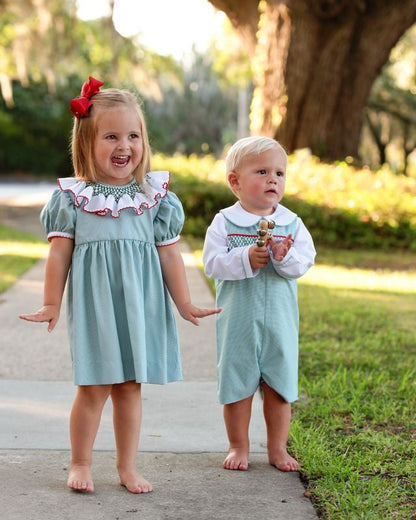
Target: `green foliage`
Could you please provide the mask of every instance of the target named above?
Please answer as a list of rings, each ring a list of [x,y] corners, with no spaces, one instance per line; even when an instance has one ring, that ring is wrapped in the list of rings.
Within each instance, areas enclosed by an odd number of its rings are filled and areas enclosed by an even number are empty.
[[[241,40],[231,23],[228,17],[224,19],[221,32],[211,43],[211,54],[214,58],[213,67],[216,72],[219,76],[223,85],[227,88],[238,86],[241,88],[246,88],[252,84],[252,78],[251,61],[246,47],[241,45]]]
[[[0,150],[0,173],[10,173],[16,171],[30,172],[46,175],[59,171],[61,175],[70,175],[71,170],[68,148],[69,135],[72,122],[72,116],[67,108],[69,103],[64,93],[53,95],[47,91],[45,84],[41,83],[32,85],[30,89],[24,88],[17,82],[14,86],[15,107],[6,107],[2,98],[0,98],[0,132],[2,143]]]
[[[397,175],[385,168],[375,172],[365,169],[359,170],[345,163],[324,164],[305,152],[300,152],[290,157],[286,193],[282,203],[298,214],[306,224],[317,244],[340,248],[374,248],[387,250],[393,248],[416,250],[416,179]],[[177,193],[183,204],[186,216],[184,233],[203,237],[207,227],[219,209],[232,205],[236,202],[236,197],[227,186],[223,161],[208,156],[200,160],[195,156],[188,159],[178,155],[168,158],[161,155],[155,155],[152,168],[169,170],[172,174],[171,189]]]
[[[403,35],[392,51],[388,60],[372,87],[367,105],[366,116],[366,123],[361,139],[361,157],[369,164],[382,164],[388,161],[391,166],[406,174],[409,164],[409,156],[416,146],[416,99],[414,87],[415,81],[416,49],[416,24]],[[376,146],[377,154],[374,154],[374,148],[366,137],[366,128],[368,128]]]
[[[178,71],[164,64],[164,73],[159,85],[159,99],[155,99],[145,87],[139,92],[134,85],[134,76],[120,86],[136,92],[143,101],[145,115],[152,147],[164,153],[174,153],[178,150],[187,155],[194,153],[202,154],[208,152],[220,156],[225,143],[235,138],[237,109],[236,92],[230,88],[225,92],[220,89],[217,76],[202,56],[198,56],[193,66],[179,78]],[[0,96],[0,137],[2,141],[0,152],[0,174],[9,174],[17,171],[55,177],[69,175],[72,171],[69,152],[69,141],[73,119],[69,109],[70,100],[77,96],[88,75],[68,75],[56,88],[56,92],[50,92],[45,82],[32,82],[26,88],[16,81],[13,85],[14,106],[8,106]],[[96,43],[88,49],[88,61],[91,75],[104,80],[106,87],[119,86],[113,80],[110,70],[99,63],[93,63],[95,50],[100,58],[105,60],[105,50]],[[126,56],[122,53],[119,63],[120,71],[124,70]],[[152,71],[158,65],[157,60],[150,61],[147,53],[146,58]],[[177,82],[173,85],[172,78],[175,74]],[[102,73],[94,72],[98,68]]]
[[[179,197],[183,205],[186,217],[184,229],[184,234],[200,237],[205,235],[206,228],[220,209],[234,204],[236,200],[234,195],[222,179],[225,175],[222,170],[223,164],[212,156],[206,156],[200,159],[195,155],[186,158],[178,154],[168,157],[158,154],[152,161],[153,169],[160,170],[167,170],[171,172],[171,188]]]
[[[321,163],[303,150],[291,157],[288,169],[287,194],[283,202],[300,215],[312,231],[316,242],[344,248],[363,247],[389,249],[393,247],[406,248],[416,251],[416,179],[400,175],[396,175],[386,167],[375,172],[366,168],[356,169],[344,162],[333,164]]]
[[[41,82],[49,84],[49,96],[54,99],[54,104],[63,103],[59,110],[67,113],[67,97],[51,94],[54,88],[66,88],[73,98],[89,74],[102,79],[106,85],[136,87],[144,100],[153,148],[164,153],[213,153],[220,156],[224,144],[234,139],[236,132],[238,90],[250,92],[252,79],[251,61],[229,20],[225,19],[221,33],[216,35],[204,56],[193,52],[193,63],[178,62],[171,58],[160,56],[140,44],[140,36],[125,38],[116,31],[110,15],[94,20],[83,21],[77,18],[76,0],[51,0],[45,4],[37,2],[14,2],[8,0],[0,14],[0,61],[3,75],[2,92],[8,98],[7,83],[9,78],[28,86],[29,94],[15,98],[16,106],[27,102],[30,94],[37,100],[37,91],[46,87]],[[0,173],[10,173],[14,170],[26,170],[30,173],[40,172],[55,176],[65,174],[68,169],[66,138],[69,126],[58,117],[51,116],[49,120],[50,127],[28,123],[29,132],[39,130],[40,154],[33,153],[33,141],[25,134],[27,117],[36,120],[45,107],[41,100],[37,112],[26,106],[6,111],[0,102],[0,139],[6,139],[2,149],[11,151],[4,161],[5,151],[0,157]],[[379,100],[401,114],[406,114],[406,124],[391,125],[392,138],[388,136],[385,145],[395,141],[392,147],[396,152],[389,161],[405,165],[415,142],[414,99],[415,25],[403,37],[393,51],[385,69],[395,85],[406,92],[399,97],[397,88],[389,89],[388,99]],[[364,159],[372,164],[378,150],[366,142]],[[249,125],[244,110],[240,110],[240,123],[244,120]],[[71,79],[74,75],[81,78],[72,89]],[[23,160],[19,163],[16,153],[16,147]],[[397,146],[401,149],[400,158],[397,162]],[[380,93],[382,99],[386,91],[383,86]],[[26,116],[22,125],[21,112]],[[49,154],[42,153],[48,146]]]
[[[144,98],[144,102],[147,124],[152,146],[159,151],[171,154],[178,152],[188,155],[193,154],[212,153],[217,156],[221,155],[224,146],[227,141],[235,139],[237,115],[237,88],[229,86],[226,90],[220,87],[220,75],[213,70],[211,60],[207,55],[195,54],[191,66],[183,70],[183,83],[174,85],[170,82],[160,82],[161,96],[159,100],[148,96]]]

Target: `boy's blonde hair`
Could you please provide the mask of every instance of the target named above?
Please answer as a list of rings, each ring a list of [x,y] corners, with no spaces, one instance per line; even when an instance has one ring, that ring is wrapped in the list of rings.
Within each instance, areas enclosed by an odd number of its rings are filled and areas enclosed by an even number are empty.
[[[133,174],[138,183],[142,183],[146,174],[150,171],[150,164],[151,152],[147,129],[143,113],[137,98],[131,91],[109,88],[100,91],[91,98],[92,105],[88,116],[79,119],[75,118],[72,132],[71,145],[72,158],[75,177],[85,181],[96,182],[97,178],[94,156],[94,143],[97,131],[97,117],[102,110],[111,109],[119,106],[126,106],[135,111],[140,125],[143,144],[143,158]]]
[[[227,179],[229,174],[237,169],[243,160],[247,155],[260,154],[271,149],[277,149],[283,152],[287,161],[287,154],[283,147],[274,139],[262,136],[251,136],[249,137],[241,138],[232,145],[227,154],[225,160],[226,173]]]

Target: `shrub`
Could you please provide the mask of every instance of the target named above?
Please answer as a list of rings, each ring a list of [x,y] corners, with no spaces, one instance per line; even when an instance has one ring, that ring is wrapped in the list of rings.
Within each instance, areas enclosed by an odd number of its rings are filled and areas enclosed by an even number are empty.
[[[289,160],[286,194],[282,202],[300,216],[310,231],[316,244],[342,248],[377,248],[385,250],[395,248],[416,251],[416,178],[397,175],[385,168],[375,172],[365,168],[357,169],[345,163],[323,164],[303,150],[291,156]],[[223,161],[207,156],[200,158],[193,156],[188,158],[178,155],[167,157],[156,155],[153,162],[154,169],[166,169],[172,172],[171,189],[177,193],[183,204],[186,216],[184,233],[203,238],[207,227],[219,209],[235,204],[236,198],[225,182],[225,171]]]
[[[0,174],[8,174],[12,172],[28,172],[45,176],[56,174],[60,176],[70,175],[72,171],[68,146],[68,140],[72,123],[72,116],[68,109],[69,101],[64,103],[62,99],[63,94],[51,95],[44,84],[34,84],[29,90],[16,83],[13,90],[15,104],[14,108],[6,107],[0,96],[0,132],[2,143],[0,150]]]

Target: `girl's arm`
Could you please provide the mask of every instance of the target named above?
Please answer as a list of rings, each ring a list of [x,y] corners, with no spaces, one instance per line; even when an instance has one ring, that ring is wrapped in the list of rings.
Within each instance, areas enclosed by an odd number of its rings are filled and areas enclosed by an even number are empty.
[[[43,307],[33,314],[20,315],[19,318],[29,321],[36,322],[48,322],[48,332],[52,331],[58,321],[59,317],[62,299],[63,294],[71,262],[74,243],[72,239],[58,237],[54,237],[51,242],[45,270],[44,293],[44,302]]]
[[[157,249],[159,256],[163,277],[170,294],[182,317],[196,325],[200,324],[197,318],[207,317],[206,316],[219,313],[222,309],[201,309],[194,306],[191,302],[189,289],[186,277],[184,262],[181,255],[178,242],[167,246],[158,247]]]

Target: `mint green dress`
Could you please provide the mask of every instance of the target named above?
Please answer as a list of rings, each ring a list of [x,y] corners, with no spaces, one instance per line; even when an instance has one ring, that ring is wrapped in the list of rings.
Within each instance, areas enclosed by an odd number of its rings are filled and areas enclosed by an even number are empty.
[[[168,246],[178,241],[184,220],[183,208],[176,195],[168,191],[169,172],[150,172],[141,186],[134,181],[123,187],[89,183],[72,178],[58,180],[60,188],[55,191],[40,215],[49,240],[57,236],[74,240],[74,248],[67,289],[67,315],[74,381],[76,385],[114,384],[132,380],[143,383],[163,384],[182,379],[178,334],[168,291],[163,280],[157,247]]]

